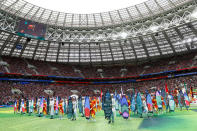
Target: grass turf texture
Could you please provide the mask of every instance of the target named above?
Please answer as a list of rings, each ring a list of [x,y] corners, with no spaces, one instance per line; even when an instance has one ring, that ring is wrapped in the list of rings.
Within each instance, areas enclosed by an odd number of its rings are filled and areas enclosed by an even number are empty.
[[[185,110],[181,111],[177,111],[173,113],[169,113],[157,116],[156,113],[153,118],[140,118],[136,115],[132,115],[131,119],[129,120],[125,120],[121,117],[116,117],[115,119],[115,123],[111,124],[108,124],[108,121],[104,119],[103,111],[96,114],[96,122],[90,121],[89,122],[83,117],[77,117],[77,120],[75,121],[68,120],[65,115],[63,120],[59,120],[58,116],[57,115],[55,119],[49,119],[49,116],[45,117],[47,118],[42,117],[38,117],[35,115],[29,116],[27,115],[13,114],[13,108],[0,108],[0,131],[196,131],[197,129],[197,109],[192,109],[188,111]]]

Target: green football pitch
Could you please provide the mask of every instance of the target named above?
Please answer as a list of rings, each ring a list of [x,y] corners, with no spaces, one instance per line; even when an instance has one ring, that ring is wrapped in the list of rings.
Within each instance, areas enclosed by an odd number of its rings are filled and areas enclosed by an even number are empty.
[[[49,119],[48,117],[38,117],[34,115],[30,116],[26,115],[16,114],[13,113],[13,108],[0,108],[0,131],[197,131],[197,109],[191,109],[188,111],[185,110],[181,111],[177,111],[173,113],[169,113],[160,115],[155,115],[151,118],[140,118],[136,115],[131,115],[133,116],[129,120],[125,120],[121,117],[116,117],[115,119],[115,123],[111,124],[108,124],[108,121],[104,119],[103,111],[96,114],[96,121],[88,121],[83,117],[77,117],[77,121],[72,121],[67,119],[65,115],[61,121],[56,115],[57,118],[53,119]]]

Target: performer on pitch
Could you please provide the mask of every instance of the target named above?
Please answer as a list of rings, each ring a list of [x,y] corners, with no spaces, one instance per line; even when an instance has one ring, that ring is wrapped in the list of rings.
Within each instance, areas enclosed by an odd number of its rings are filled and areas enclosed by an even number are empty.
[[[187,94],[187,92],[185,92],[184,95],[185,105],[187,110],[188,110],[190,106],[190,102],[189,98]]]
[[[142,101],[140,92],[138,92],[137,95],[137,101],[136,99],[137,103],[137,112],[140,116],[141,119],[142,117]]]
[[[115,118],[116,116],[116,101],[113,95],[112,96],[112,111]]]
[[[82,98],[83,97],[79,96],[78,101],[78,106],[79,112],[81,115],[82,117],[83,115],[83,111],[82,102]]]
[[[121,114],[124,119],[128,119],[129,117],[129,108],[127,99],[125,95],[123,95],[121,101]]]
[[[34,108],[34,100],[32,99],[33,100],[29,100],[29,114],[30,116],[33,112]]]
[[[40,98],[40,103],[38,109],[38,116],[41,117],[43,113],[43,97]]]
[[[47,114],[47,102],[44,98],[43,103],[43,115],[46,116]]]
[[[147,90],[146,95],[146,101],[148,109],[148,117],[152,117],[153,115],[153,105],[151,96],[150,92],[149,94]]]
[[[87,120],[89,121],[90,117],[90,103],[89,96],[86,96],[85,98],[84,109],[84,113]]]
[[[74,117],[73,118],[74,114],[73,106],[72,99],[73,98],[69,97],[68,104],[68,114],[67,115],[68,119],[75,120],[73,119]]]
[[[104,104],[104,109],[105,115],[105,119],[109,120],[108,123],[112,123],[110,122],[114,123],[114,119],[112,109],[112,101],[111,96],[109,92],[110,91],[107,91],[104,97],[104,102],[103,100]]]
[[[175,108],[175,104],[173,96],[171,94],[167,97],[169,97],[169,112],[174,112]]]
[[[73,120],[76,120],[77,114],[77,101],[76,97],[73,97],[72,101],[73,105]]]
[[[86,98],[82,97],[82,117],[86,116],[85,115],[85,99]]]
[[[159,115],[161,111],[162,113],[162,104],[161,95],[160,91],[156,91],[156,98],[158,109],[158,113]]]
[[[90,99],[90,112],[91,118],[94,122],[95,121],[96,107],[96,101],[94,97],[93,97],[91,98]]]
[[[183,90],[179,90],[178,95],[178,100],[180,109],[182,112],[182,109],[185,105],[184,99],[184,95],[182,91]]]
[[[54,98],[51,98],[50,101],[50,119],[53,119],[54,117],[54,107],[55,101],[54,103]]]
[[[60,114],[59,112],[60,121],[63,117],[64,112],[63,107],[63,100],[60,100],[59,105],[59,110]]]

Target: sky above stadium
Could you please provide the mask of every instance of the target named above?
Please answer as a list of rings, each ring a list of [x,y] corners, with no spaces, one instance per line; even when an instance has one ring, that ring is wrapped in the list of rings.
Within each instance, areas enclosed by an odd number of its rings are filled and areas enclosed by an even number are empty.
[[[40,6],[44,8],[51,9],[55,11],[57,11],[69,13],[76,13],[83,14],[96,13],[110,11],[127,7],[141,3],[146,1],[148,0],[25,0],[33,4]]]

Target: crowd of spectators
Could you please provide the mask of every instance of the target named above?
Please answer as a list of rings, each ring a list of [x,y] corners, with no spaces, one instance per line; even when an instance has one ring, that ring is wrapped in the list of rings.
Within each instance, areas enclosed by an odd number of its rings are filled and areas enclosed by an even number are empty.
[[[142,74],[145,74],[159,72],[163,71],[179,69],[192,67],[197,66],[197,61],[194,59],[196,55],[197,54],[193,53],[192,54],[161,59],[154,61],[146,62],[141,64],[118,66],[104,66],[100,67],[90,66],[83,66],[71,65],[60,63],[47,62],[25,59],[9,57],[7,56],[2,56],[2,61],[7,62],[9,66],[7,67],[11,74],[12,73],[32,74],[47,75],[55,75],[59,76],[78,77],[93,78],[106,77],[119,77],[134,76]],[[7,72],[5,68],[6,67],[0,66],[0,72]],[[35,69],[29,68],[28,65],[32,65],[36,68]],[[123,76],[123,72],[121,72],[121,69],[125,69],[128,71],[125,71]],[[102,72],[98,72],[98,69],[102,69]]]
[[[54,96],[67,97],[73,95],[71,94],[76,94],[84,96],[88,95],[91,96],[100,96],[100,92],[106,92],[108,89],[111,93],[118,92],[116,93],[121,93],[121,89],[125,94],[130,93],[135,89],[143,93],[146,91],[154,92],[155,90],[165,88],[166,84],[170,91],[172,91],[176,88],[184,88],[185,84],[187,87],[189,93],[190,91],[191,86],[193,89],[196,88],[197,82],[197,76],[189,76],[187,77],[181,77],[172,79],[160,80],[148,81],[135,83],[121,84],[117,84],[97,85],[88,85],[78,84],[70,85],[72,84],[60,85],[36,84],[34,83],[25,84],[6,82],[0,82],[0,105],[3,104],[7,104],[14,101],[17,98],[33,98],[43,96],[45,97],[50,96]],[[46,90],[50,90],[54,93],[53,94],[49,94],[44,91]],[[20,92],[21,93],[13,92],[12,93],[13,88],[15,90],[19,90]],[[75,93],[72,92],[75,91]]]
[[[184,56],[176,57],[172,57],[160,60],[149,62],[144,63],[139,65],[104,67],[82,66],[67,65],[65,64],[48,62],[28,60],[23,59],[4,56],[1,57],[1,61],[7,62],[9,65],[7,67],[11,73],[34,74],[37,72],[41,75],[53,75],[64,76],[77,77],[96,78],[101,77],[101,75],[98,71],[98,69],[102,69],[102,76],[105,77],[121,77],[122,75],[121,69],[128,69],[124,72],[124,76],[135,76],[140,74],[144,74],[164,71],[177,69],[186,68],[197,66],[197,63],[195,59],[196,54],[190,54]],[[78,91],[78,94],[83,96],[88,95],[100,95],[99,93],[100,91],[104,92],[109,89],[111,92],[115,92],[115,90],[120,93],[122,88],[124,92],[130,92],[134,88],[142,92],[145,92],[145,90],[155,89],[159,89],[164,88],[167,83],[169,89],[179,88],[184,86],[184,83],[186,83],[188,87],[196,88],[197,82],[197,76],[189,76],[187,77],[183,77],[165,80],[158,80],[142,82],[137,83],[119,84],[97,85],[69,85],[71,84],[63,85],[58,85],[38,84],[32,83],[26,84],[6,82],[0,82],[0,104],[8,104],[14,100],[19,97],[30,97],[28,98],[43,96],[47,97],[49,94],[46,93],[45,90],[52,90],[54,96],[67,97],[73,94],[72,90]],[[0,66],[0,72],[7,72],[5,66]],[[21,91],[21,93],[12,92],[13,88]],[[28,65],[32,65],[36,67],[35,69],[29,68]],[[80,70],[81,74],[78,72],[75,70]]]

